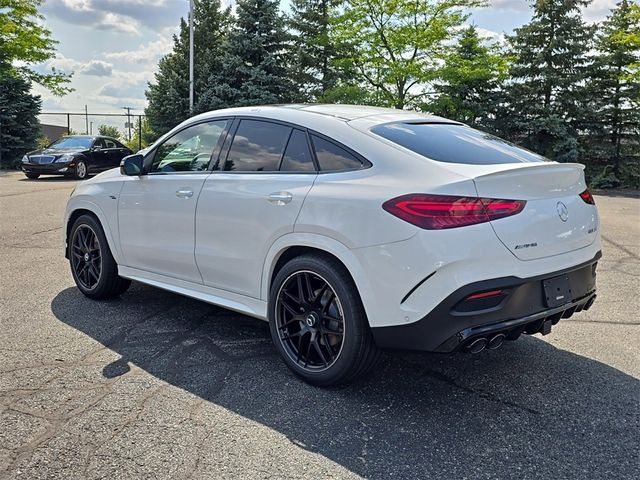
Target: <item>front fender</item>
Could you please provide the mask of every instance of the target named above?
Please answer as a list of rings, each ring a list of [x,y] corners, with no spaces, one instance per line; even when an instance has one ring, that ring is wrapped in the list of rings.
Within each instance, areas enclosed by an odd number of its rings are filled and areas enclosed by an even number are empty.
[[[96,216],[103,228],[111,252],[117,264],[122,264],[123,257],[119,247],[119,243],[116,239],[114,232],[117,232],[117,216],[110,220],[108,215],[106,215],[103,209],[88,196],[78,195],[70,198],[67,205],[64,217],[63,240],[63,244],[66,253],[67,243],[67,235],[68,223],[74,211],[81,210],[87,210]],[[114,229],[114,221],[116,224]]]

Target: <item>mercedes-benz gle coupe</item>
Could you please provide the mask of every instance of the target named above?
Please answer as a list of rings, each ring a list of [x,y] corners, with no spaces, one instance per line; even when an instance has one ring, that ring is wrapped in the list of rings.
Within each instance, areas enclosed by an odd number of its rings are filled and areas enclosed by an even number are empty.
[[[548,333],[557,322],[591,306],[595,298],[595,272],[601,249],[598,214],[580,164],[556,163],[493,136],[446,119],[406,111],[346,105],[293,105],[238,108],[208,112],[183,122],[141,153],[123,159],[121,166],[78,184],[69,200],[65,216],[65,249],[77,287],[89,298],[102,299],[123,294],[132,279],[268,321],[275,346],[289,368],[309,383],[323,386],[348,382],[372,368],[380,349],[391,348],[440,352],[493,350],[523,334]]]

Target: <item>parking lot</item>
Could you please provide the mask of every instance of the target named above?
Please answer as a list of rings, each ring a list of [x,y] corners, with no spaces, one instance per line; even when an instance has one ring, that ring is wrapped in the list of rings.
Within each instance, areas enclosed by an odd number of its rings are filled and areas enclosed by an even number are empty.
[[[640,437],[640,199],[621,196],[596,196],[601,215],[604,250],[598,273],[598,299],[591,310],[557,324],[550,335],[521,338],[492,353],[444,355],[407,353],[386,354],[380,369],[369,380],[346,388],[325,390],[305,385],[290,374],[272,347],[266,323],[136,283],[121,298],[106,302],[89,301],[75,287],[61,248],[61,221],[64,207],[75,181],[45,177],[31,182],[17,172],[0,174],[0,478],[171,478],[563,478],[638,478]]]

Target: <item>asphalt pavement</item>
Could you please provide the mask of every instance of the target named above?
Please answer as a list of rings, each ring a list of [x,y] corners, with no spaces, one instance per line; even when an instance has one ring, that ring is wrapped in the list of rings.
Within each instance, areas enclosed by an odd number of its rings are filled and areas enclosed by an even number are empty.
[[[640,464],[640,199],[623,196],[596,196],[602,219],[604,249],[598,272],[598,298],[591,310],[560,322],[548,336],[528,336],[490,353],[444,355],[409,353],[386,354],[379,370],[367,380],[339,390],[309,387],[290,374],[272,347],[266,323],[137,283],[120,298],[100,303],[83,297],[75,287],[60,245],[63,208],[76,181],[45,177],[33,182],[14,172],[0,175],[0,478],[51,479],[98,478],[111,479],[342,478],[419,479],[637,478]]]

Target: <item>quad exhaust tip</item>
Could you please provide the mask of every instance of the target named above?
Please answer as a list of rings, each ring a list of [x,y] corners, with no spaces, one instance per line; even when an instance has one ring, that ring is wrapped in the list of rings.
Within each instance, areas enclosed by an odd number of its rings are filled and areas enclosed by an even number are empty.
[[[475,354],[487,349],[491,350],[495,350],[501,347],[504,342],[506,338],[505,334],[500,333],[490,337],[492,338],[484,337],[478,338],[474,340],[466,346],[466,350],[471,353]]]
[[[467,346],[467,350],[471,353],[479,353],[485,349],[489,341],[485,338],[478,338],[472,342]]]
[[[504,334],[500,333],[492,337],[489,341],[487,345],[487,348],[491,350],[495,350],[501,347],[504,342],[506,337]]]

